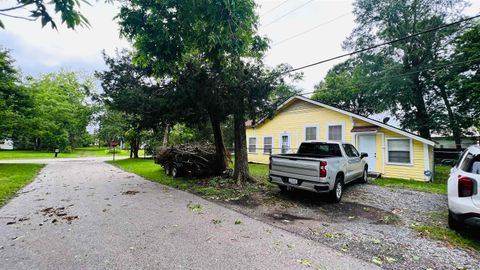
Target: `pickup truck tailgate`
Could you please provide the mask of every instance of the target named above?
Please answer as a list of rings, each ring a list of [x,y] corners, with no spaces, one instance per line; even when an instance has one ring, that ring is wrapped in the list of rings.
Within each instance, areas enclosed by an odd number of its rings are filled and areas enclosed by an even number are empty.
[[[318,181],[319,171],[319,161],[315,159],[304,158],[296,157],[292,157],[284,156],[286,157],[278,156],[273,156],[271,160],[271,167],[270,174],[278,176],[294,178],[313,181]]]

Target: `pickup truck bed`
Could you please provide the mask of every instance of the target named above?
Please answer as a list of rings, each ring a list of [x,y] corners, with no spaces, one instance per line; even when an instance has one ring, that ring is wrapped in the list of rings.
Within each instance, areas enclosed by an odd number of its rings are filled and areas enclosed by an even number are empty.
[[[270,162],[269,180],[273,183],[277,184],[282,190],[291,189],[301,189],[321,193],[331,193],[335,201],[339,201],[343,192],[343,185],[361,177],[366,181],[367,171],[366,163],[363,159],[367,154],[360,155],[356,149],[351,145],[338,143],[314,142],[301,143],[298,153],[294,154],[271,155]]]
[[[307,157],[295,154],[296,155],[276,155],[271,157],[271,162],[270,177],[272,182],[310,191],[321,192],[329,192],[333,187],[332,175],[328,175],[325,177],[319,177],[320,173],[320,162],[322,158],[312,157]],[[336,157],[337,158],[328,157],[330,158],[325,158],[324,162],[328,160],[328,166],[332,166],[339,163],[340,158]],[[295,184],[296,181],[299,184]]]

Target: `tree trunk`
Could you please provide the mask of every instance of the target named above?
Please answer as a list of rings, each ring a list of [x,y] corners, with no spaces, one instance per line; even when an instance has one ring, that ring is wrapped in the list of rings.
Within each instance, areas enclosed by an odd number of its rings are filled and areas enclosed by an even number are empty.
[[[166,124],[163,138],[162,147],[167,147],[169,142],[170,126],[170,124]]]
[[[418,129],[420,136],[424,138],[429,139],[431,138],[430,129],[429,118],[428,113],[426,109],[425,102],[423,98],[423,91],[421,91],[421,86],[420,86],[416,83],[415,82],[415,87],[412,88],[412,93],[414,97],[414,104],[417,110],[415,113],[418,127]]]
[[[225,171],[228,166],[228,161],[227,154],[224,143],[223,138],[222,129],[221,131],[220,121],[215,113],[210,113],[209,116],[213,132],[214,137],[214,141],[216,153],[216,164],[218,164],[218,167],[216,168],[217,174],[221,174],[224,170]]]
[[[430,128],[430,121],[429,116],[427,111],[423,94],[424,93],[420,78],[420,73],[414,73],[412,80],[413,84],[411,88],[412,93],[413,97],[413,104],[417,110],[415,113],[416,123],[420,136],[427,139],[431,139]],[[417,43],[413,42],[410,48],[407,52],[406,59],[412,60],[410,64],[408,60],[405,62],[404,60],[404,66],[408,67],[408,71],[416,71],[415,68],[421,66],[422,62],[421,56],[418,55],[418,52],[422,50]],[[412,32],[417,34],[417,22],[418,24],[417,13],[418,1],[414,0],[412,4],[413,19],[412,26]]]
[[[445,104],[447,110],[449,121],[456,147],[456,149],[460,151],[462,150],[461,143],[461,134],[460,129],[456,120],[449,99],[448,101],[448,96],[446,92],[445,87],[444,85],[440,85],[438,86],[440,94]]]
[[[241,186],[244,182],[250,181],[254,182],[257,180],[251,176],[249,172],[246,139],[246,131],[245,124],[244,113],[242,109],[241,109],[234,113],[234,139],[235,145],[234,147],[235,151],[235,155],[234,170],[233,177],[237,185]]]
[[[136,137],[132,139],[130,143],[130,158],[132,158],[132,157],[136,159],[139,158],[138,153],[139,152],[140,138],[138,137]]]
[[[132,140],[134,139],[130,140],[130,158],[133,158],[133,150],[134,140]]]

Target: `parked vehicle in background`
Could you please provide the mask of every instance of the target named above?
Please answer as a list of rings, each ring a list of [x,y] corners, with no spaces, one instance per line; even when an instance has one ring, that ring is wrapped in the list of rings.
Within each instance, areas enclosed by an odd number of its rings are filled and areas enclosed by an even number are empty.
[[[300,145],[297,154],[285,154],[273,155],[270,157],[269,178],[271,182],[277,184],[282,191],[290,189],[300,189],[320,193],[329,193],[330,199],[335,202],[339,202],[343,194],[345,184],[357,179],[367,182],[368,178],[368,166],[364,158],[368,156],[366,153],[359,153],[353,145],[334,142],[305,142]]]
[[[480,146],[476,145],[467,148],[462,154],[458,162],[451,170],[448,182],[448,201],[449,215],[448,219],[450,228],[457,229],[466,224],[480,227],[480,195],[478,190],[480,182]]]

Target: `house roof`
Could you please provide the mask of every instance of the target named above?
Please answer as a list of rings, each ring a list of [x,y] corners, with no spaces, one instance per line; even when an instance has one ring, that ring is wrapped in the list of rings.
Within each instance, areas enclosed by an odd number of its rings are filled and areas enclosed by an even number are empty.
[[[340,113],[345,114],[358,119],[374,125],[400,134],[427,144],[432,146],[436,145],[434,141],[426,139],[420,136],[415,134],[398,128],[384,123],[370,118],[363,116],[341,109],[322,103],[318,102],[302,96],[295,96],[290,98],[278,107],[276,111],[278,111],[289,104],[296,100],[304,101],[311,104],[329,109]],[[266,120],[267,120],[267,116],[257,122],[253,127],[257,126]]]

